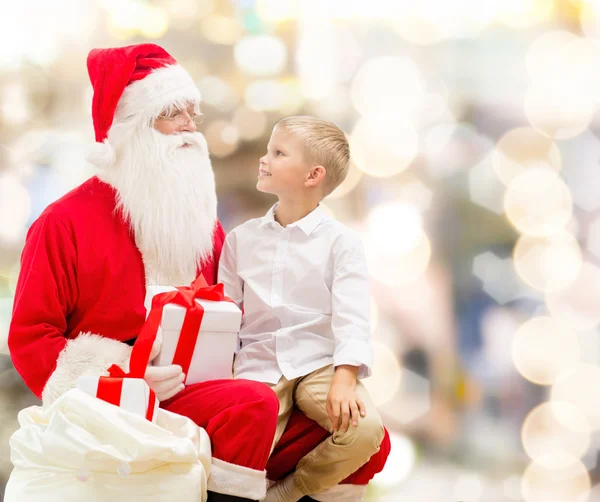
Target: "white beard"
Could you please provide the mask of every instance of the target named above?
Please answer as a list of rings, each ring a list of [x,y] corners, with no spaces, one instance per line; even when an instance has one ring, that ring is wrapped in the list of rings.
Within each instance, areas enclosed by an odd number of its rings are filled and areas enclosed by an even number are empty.
[[[188,133],[165,135],[148,126],[140,126],[132,133],[130,128],[114,124],[110,131],[108,141],[114,152],[113,161],[106,164],[98,176],[117,190],[117,209],[121,211],[134,232],[135,240],[143,259],[147,284],[170,285],[186,285],[196,278],[197,272],[203,261],[212,255],[217,203],[214,178],[205,137],[199,133]],[[191,145],[182,149],[183,144]]]

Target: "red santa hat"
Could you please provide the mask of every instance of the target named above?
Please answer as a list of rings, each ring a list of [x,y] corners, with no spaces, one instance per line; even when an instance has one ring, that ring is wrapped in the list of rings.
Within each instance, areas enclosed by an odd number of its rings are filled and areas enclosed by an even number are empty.
[[[184,106],[191,102],[196,103],[200,101],[200,93],[191,76],[179,65],[175,59],[159,46],[154,44],[141,44],[126,47],[102,49],[93,49],[88,56],[87,63],[88,71],[94,92],[92,110],[96,141],[101,143],[105,140],[114,120],[122,120],[136,116],[144,120],[153,120],[168,106]]]

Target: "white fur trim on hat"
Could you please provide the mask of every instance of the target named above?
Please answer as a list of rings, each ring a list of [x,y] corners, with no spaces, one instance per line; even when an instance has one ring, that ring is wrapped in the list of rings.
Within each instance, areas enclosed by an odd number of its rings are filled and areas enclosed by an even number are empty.
[[[361,502],[366,494],[367,485],[339,484],[328,489],[318,493],[309,495],[311,498],[320,502]]]
[[[218,493],[256,500],[262,500],[266,495],[266,471],[261,471],[226,462],[218,459],[213,456],[210,474],[208,481],[208,490]]]
[[[179,65],[177,64],[154,70],[143,79],[133,82],[126,87],[118,103],[115,113],[115,121],[122,121],[134,116],[142,116],[144,120],[151,120],[157,117],[167,107],[172,105],[182,107],[191,102],[197,104],[200,100],[200,91],[189,74]]]
[[[69,340],[59,355],[56,368],[46,383],[42,393],[43,406],[48,406],[69,390],[75,388],[78,377],[85,375],[98,376],[108,376],[107,370],[112,364],[116,364],[127,371],[131,352],[131,347],[124,343],[98,335],[89,333],[81,333],[76,338]]]

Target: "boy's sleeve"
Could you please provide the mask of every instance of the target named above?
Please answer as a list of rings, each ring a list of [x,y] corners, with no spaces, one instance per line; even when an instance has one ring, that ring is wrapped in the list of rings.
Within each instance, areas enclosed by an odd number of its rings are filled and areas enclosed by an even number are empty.
[[[365,253],[362,243],[357,235],[352,234],[343,237],[334,249],[334,270],[332,288],[332,328],[335,341],[334,366],[350,365],[359,367],[358,378],[364,378],[372,374],[373,355],[370,330],[370,281]]]
[[[242,308],[243,298],[243,282],[237,272],[237,262],[236,235],[234,230],[225,238],[219,262],[218,275],[218,282],[224,284],[225,294],[233,300],[240,309]]]

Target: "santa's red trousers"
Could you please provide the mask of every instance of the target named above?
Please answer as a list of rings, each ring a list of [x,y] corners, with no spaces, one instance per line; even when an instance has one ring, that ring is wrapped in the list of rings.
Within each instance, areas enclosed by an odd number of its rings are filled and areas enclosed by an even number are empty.
[[[190,385],[172,399],[162,402],[160,406],[171,412],[186,416],[206,430],[211,440],[213,460],[221,461],[220,466],[240,466],[242,470],[241,476],[231,475],[231,482],[235,484],[248,482],[243,478],[248,469],[261,472],[266,469],[270,480],[277,480],[292,472],[299,460],[330,434],[299,411],[294,411],[284,434],[269,459],[269,455],[276,429],[278,403],[275,393],[263,383],[241,380],[216,380]],[[390,441],[387,429],[379,452],[372,456],[368,463],[347,478],[341,483],[364,485],[383,469],[390,450]],[[218,485],[213,491],[220,491]]]

